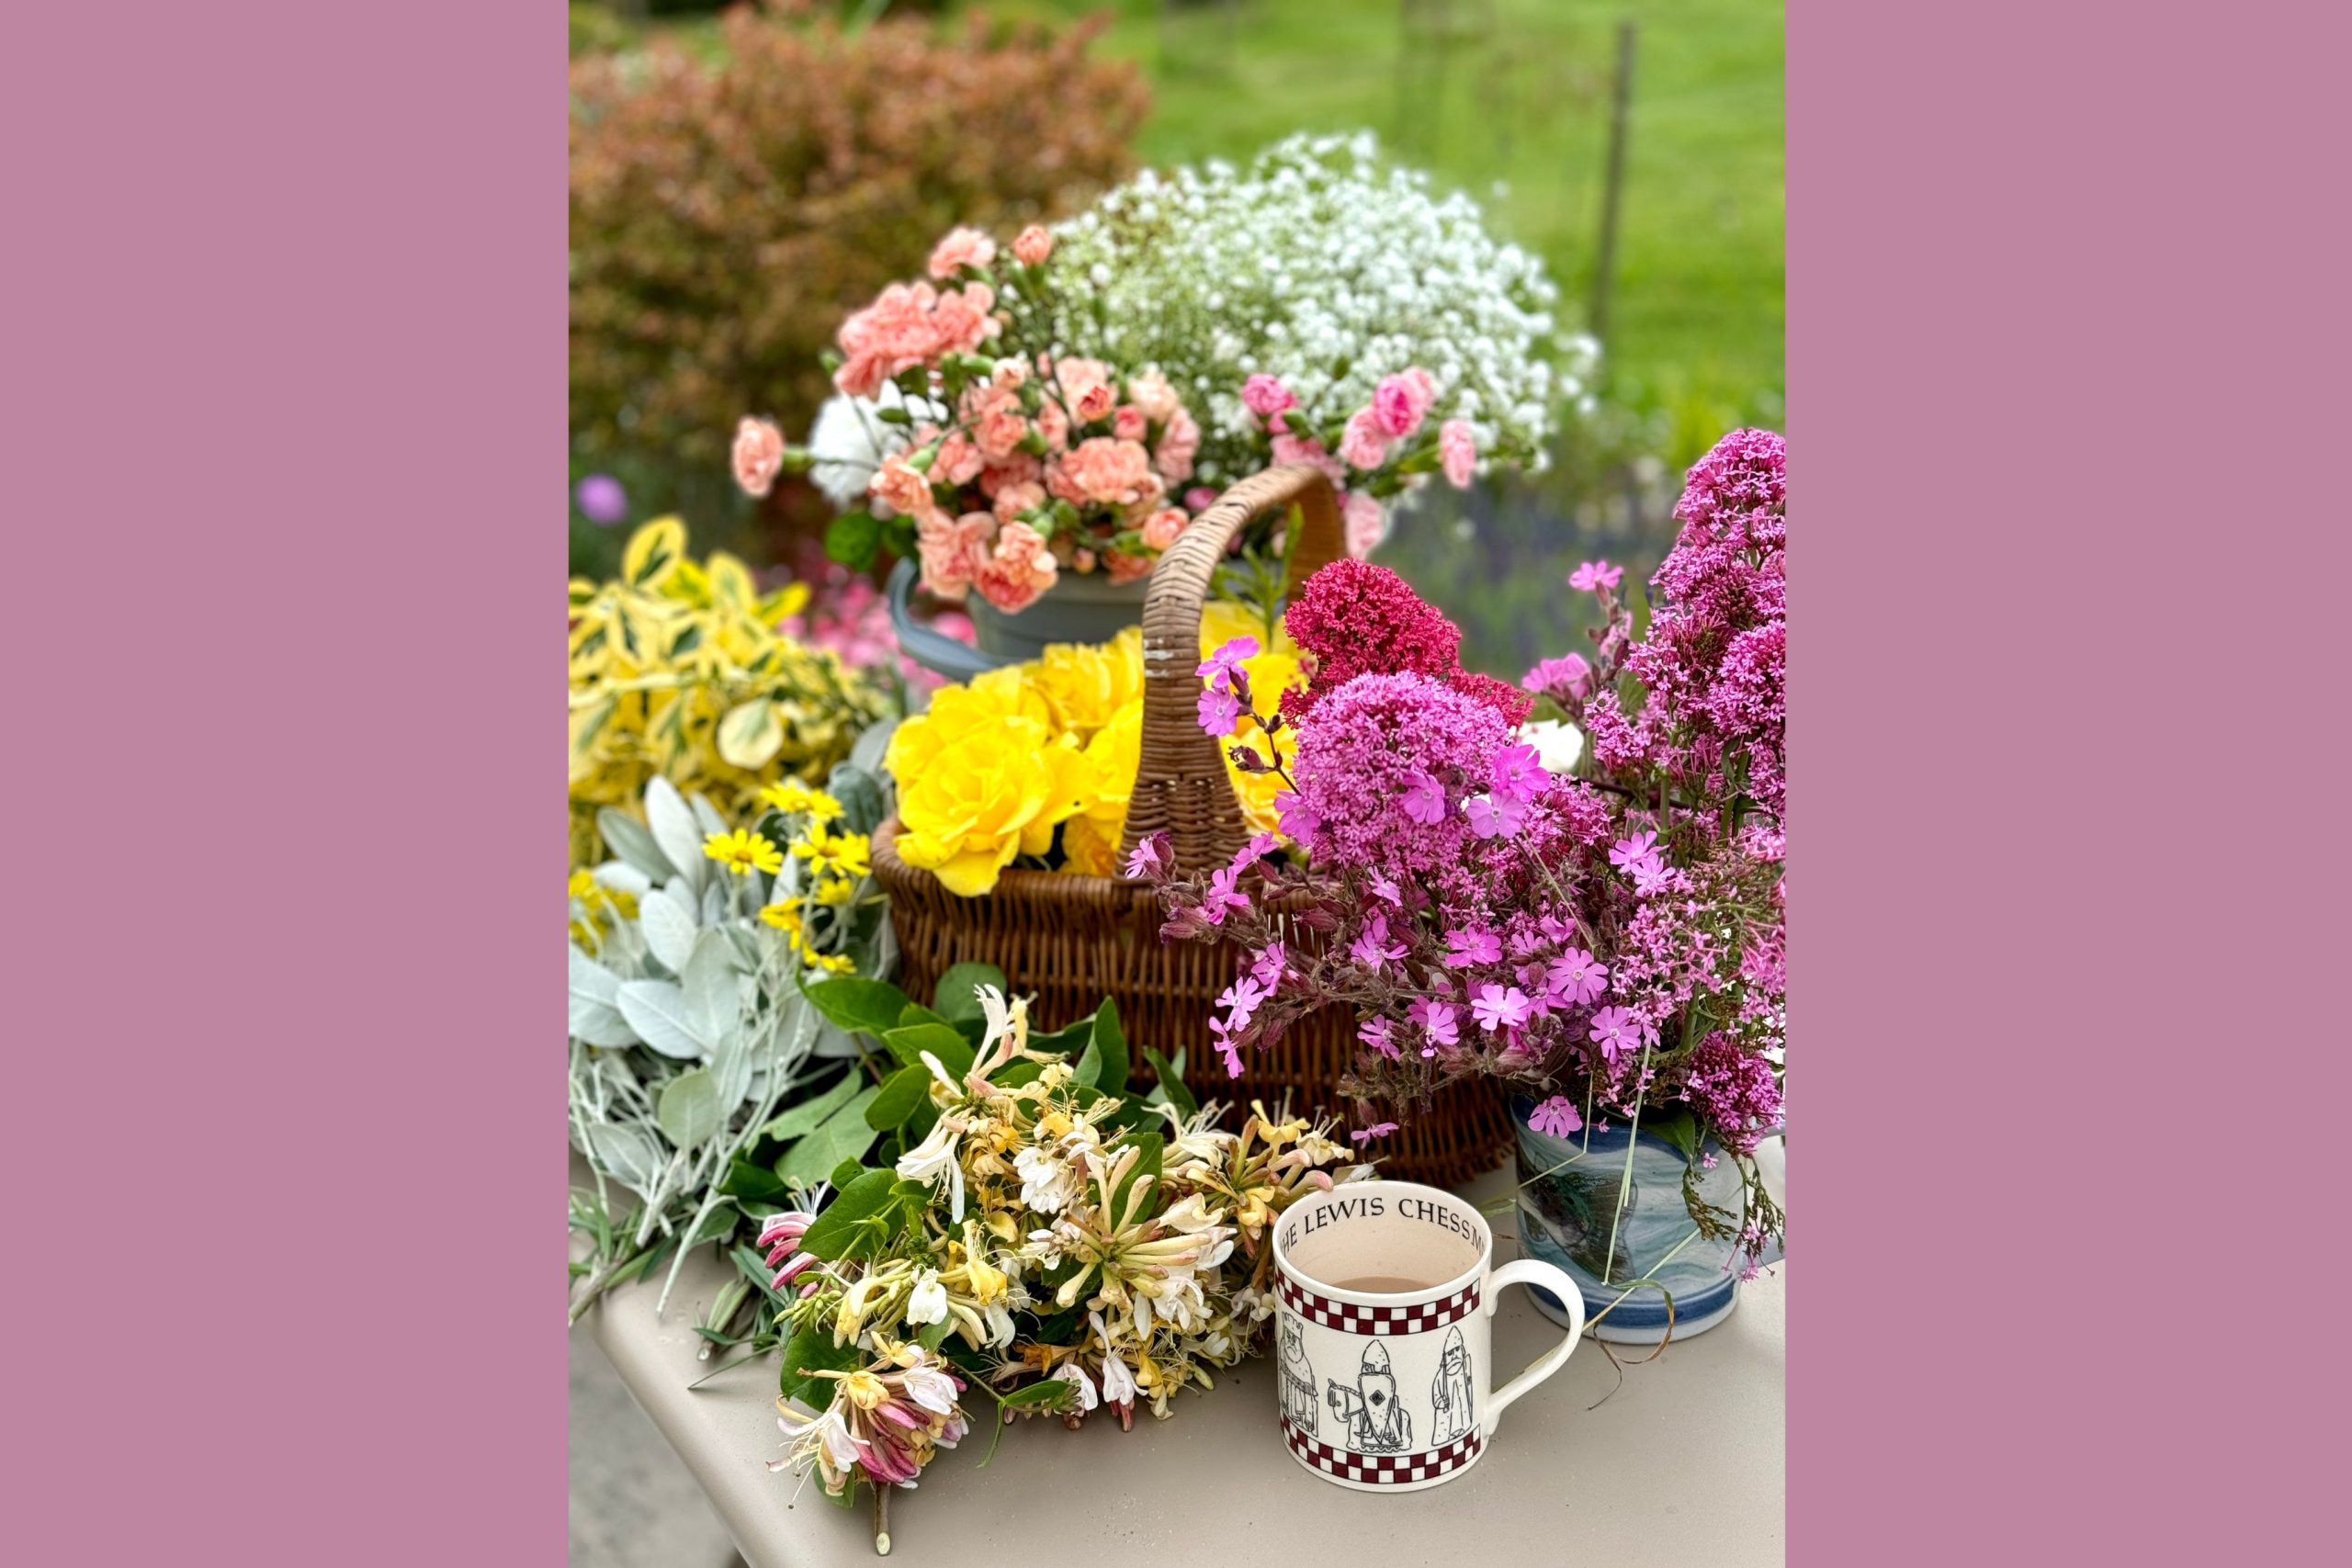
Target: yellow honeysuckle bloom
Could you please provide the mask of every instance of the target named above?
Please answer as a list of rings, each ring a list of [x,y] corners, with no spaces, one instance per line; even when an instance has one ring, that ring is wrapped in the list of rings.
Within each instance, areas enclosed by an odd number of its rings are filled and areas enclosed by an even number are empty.
[[[706,857],[719,863],[737,875],[749,875],[754,869],[772,874],[781,871],[785,861],[782,852],[763,836],[739,828],[729,833],[711,833],[705,838]]]

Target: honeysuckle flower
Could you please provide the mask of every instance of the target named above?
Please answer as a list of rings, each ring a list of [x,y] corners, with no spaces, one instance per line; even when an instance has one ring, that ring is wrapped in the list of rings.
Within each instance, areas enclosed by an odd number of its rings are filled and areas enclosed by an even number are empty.
[[[966,1200],[964,1174],[958,1154],[957,1138],[962,1130],[960,1122],[953,1116],[942,1116],[922,1142],[898,1160],[895,1168],[901,1178],[923,1182],[935,1190],[944,1181],[950,1190],[952,1216],[959,1224],[964,1217]]]
[[[1040,1213],[1059,1213],[1076,1198],[1084,1184],[1082,1175],[1074,1162],[1052,1147],[1026,1146],[1014,1153],[1014,1166],[1022,1183],[1020,1200],[1023,1207]]]
[[[935,1269],[924,1269],[909,1299],[905,1318],[909,1324],[930,1324],[943,1321],[948,1315],[948,1294]]]
[[[1080,1413],[1090,1412],[1098,1406],[1100,1400],[1095,1385],[1080,1365],[1073,1360],[1057,1368],[1049,1376],[1070,1384],[1077,1392],[1073,1405]]]

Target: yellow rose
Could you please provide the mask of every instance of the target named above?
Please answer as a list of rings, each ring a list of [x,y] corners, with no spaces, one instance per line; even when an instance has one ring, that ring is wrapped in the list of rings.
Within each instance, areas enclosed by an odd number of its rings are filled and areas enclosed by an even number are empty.
[[[884,766],[902,784],[923,773],[936,755],[969,736],[1012,720],[1032,721],[1042,733],[1049,732],[1051,715],[1043,698],[1025,685],[1017,670],[1009,668],[984,672],[967,685],[947,685],[933,694],[926,712],[905,720],[892,735]]]
[[[1051,846],[1055,827],[1076,812],[1091,790],[1091,772],[1078,748],[1047,739],[1041,723],[1014,717],[971,732],[926,758],[917,770],[900,776],[899,814],[903,828],[896,847],[909,865],[933,870],[950,891],[966,897],[991,891],[1001,870],[1019,854],[1043,854]]]
[[[1037,661],[1021,667],[1028,686],[1043,699],[1058,728],[1083,741],[1102,727],[1128,701],[1140,695],[1140,649],[1130,671],[1114,648],[1077,645],[1049,645]]]

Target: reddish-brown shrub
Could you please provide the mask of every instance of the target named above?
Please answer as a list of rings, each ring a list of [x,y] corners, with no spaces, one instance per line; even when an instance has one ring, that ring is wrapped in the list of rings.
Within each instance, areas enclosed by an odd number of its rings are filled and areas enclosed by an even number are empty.
[[[856,32],[744,6],[724,17],[720,56],[708,62],[662,43],[641,54],[578,61],[571,66],[571,426],[598,444],[720,467],[740,415],[767,411],[798,432],[831,389],[819,360],[842,318],[892,279],[918,274],[933,243],[957,222],[1009,235],[1023,222],[1071,209],[1129,169],[1128,143],[1148,103],[1133,65],[1092,61],[1085,53],[1099,21],[1063,31],[993,27],[983,18],[946,35],[923,19],[888,19]]]

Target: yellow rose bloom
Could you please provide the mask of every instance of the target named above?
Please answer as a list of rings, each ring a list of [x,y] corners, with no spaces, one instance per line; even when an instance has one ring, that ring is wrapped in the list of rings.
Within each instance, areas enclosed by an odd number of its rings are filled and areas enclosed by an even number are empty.
[[[1035,724],[1041,734],[1052,733],[1052,714],[1043,696],[1024,683],[1018,669],[1010,667],[982,673],[967,685],[944,687],[933,694],[926,712],[905,720],[892,735],[885,758],[885,766],[901,784],[926,769],[934,756],[971,735],[1011,721]]]
[[[977,730],[931,755],[912,773],[900,772],[899,853],[909,865],[933,870],[950,891],[967,897],[991,891],[1001,870],[1019,854],[1043,854],[1051,846],[1055,827],[1076,812],[1088,795],[1092,778],[1083,751],[1046,738],[1043,726],[1025,719],[1007,719]]]
[[[1019,667],[1027,685],[1044,700],[1057,728],[1085,740],[1102,727],[1127,702],[1141,695],[1140,627],[1137,633],[1136,658],[1130,668],[1114,648],[1063,644],[1046,646],[1038,660]]]

